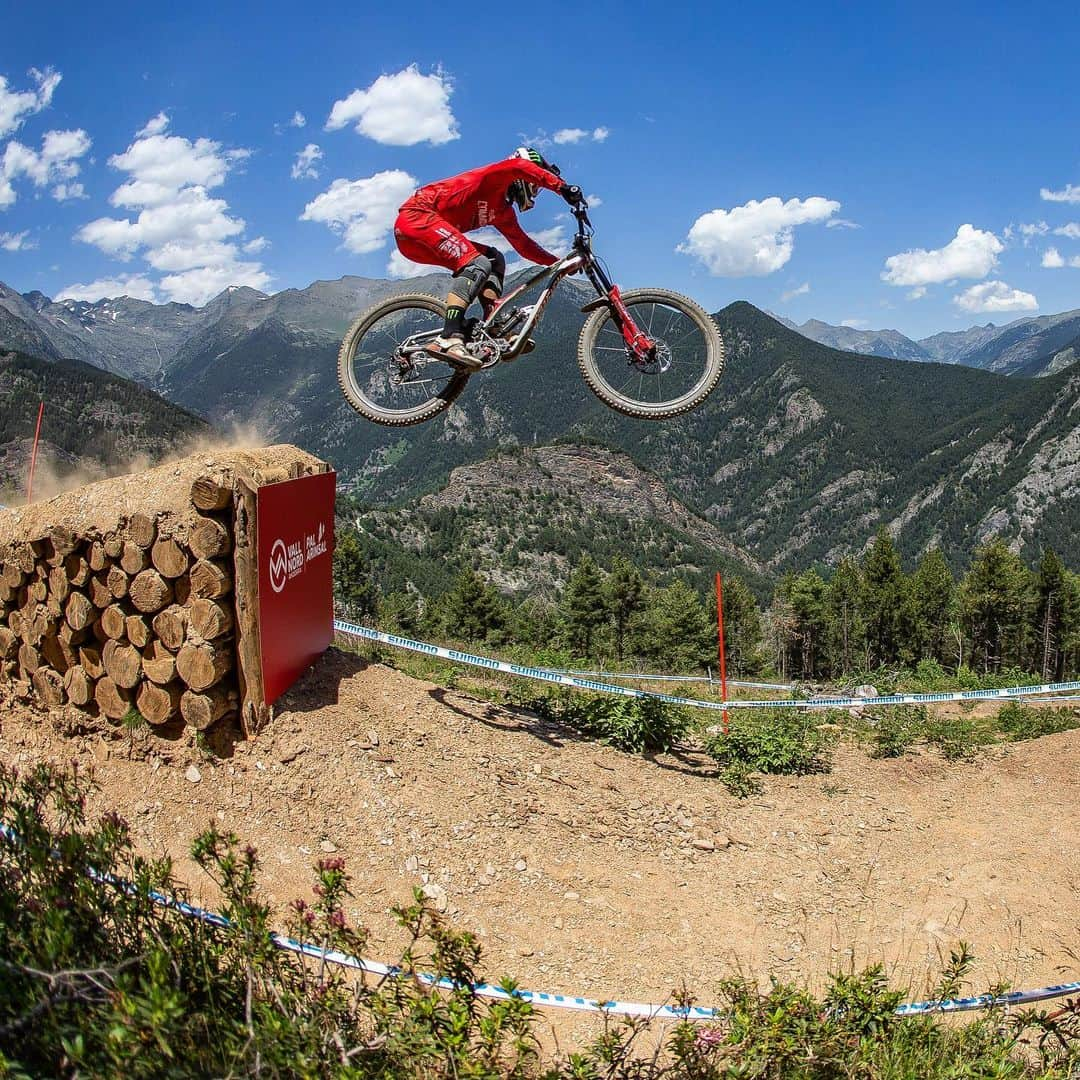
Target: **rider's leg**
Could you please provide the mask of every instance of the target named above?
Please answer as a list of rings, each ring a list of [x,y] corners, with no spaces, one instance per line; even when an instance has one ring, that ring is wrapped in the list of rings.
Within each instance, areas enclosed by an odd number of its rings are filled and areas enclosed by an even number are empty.
[[[491,263],[490,275],[480,293],[480,300],[484,319],[489,318],[503,291],[506,264],[504,255],[497,249],[486,245],[477,245],[481,252]]]
[[[492,271],[492,262],[485,254],[478,254],[458,270],[452,280],[447,300],[446,319],[443,333],[444,337],[458,336],[463,338],[465,312],[471,304],[484,290]]]
[[[484,268],[483,276],[478,276],[475,270],[463,273],[480,255],[478,249],[458,230],[431,211],[420,208],[403,208],[395,223],[394,233],[398,248],[405,257],[419,263],[443,266],[455,274],[447,298],[442,333],[426,350],[463,368],[475,370],[483,363],[467,351],[464,340],[464,313],[483,286],[488,271]]]

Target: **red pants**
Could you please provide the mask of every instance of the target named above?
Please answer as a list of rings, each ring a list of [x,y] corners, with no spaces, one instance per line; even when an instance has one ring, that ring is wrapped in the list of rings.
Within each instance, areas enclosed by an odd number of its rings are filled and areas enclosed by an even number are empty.
[[[463,234],[434,211],[406,205],[400,211],[394,225],[394,235],[398,248],[405,257],[417,263],[440,266],[455,273],[483,252]]]

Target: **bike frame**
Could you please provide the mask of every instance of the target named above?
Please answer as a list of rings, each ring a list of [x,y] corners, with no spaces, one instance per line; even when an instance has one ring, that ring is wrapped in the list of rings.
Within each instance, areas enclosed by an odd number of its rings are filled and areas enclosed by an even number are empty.
[[[502,355],[514,358],[528,339],[560,281],[571,274],[582,270],[596,290],[600,299],[584,306],[583,311],[592,311],[603,303],[607,304],[633,358],[641,364],[654,360],[655,342],[639,329],[623,303],[618,286],[611,282],[591,247],[592,228],[585,207],[573,210],[577,223],[577,230],[570,253],[556,263],[540,269],[500,299],[488,317],[476,329],[487,331],[516,300],[547,277],[551,280],[541,292],[522,326]]]

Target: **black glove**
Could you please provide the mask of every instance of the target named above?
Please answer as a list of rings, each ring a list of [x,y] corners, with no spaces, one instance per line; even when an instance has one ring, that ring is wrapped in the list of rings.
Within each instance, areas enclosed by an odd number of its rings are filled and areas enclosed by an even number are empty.
[[[585,200],[581,188],[575,185],[564,184],[559,190],[559,193],[569,205],[575,208],[585,206]]]

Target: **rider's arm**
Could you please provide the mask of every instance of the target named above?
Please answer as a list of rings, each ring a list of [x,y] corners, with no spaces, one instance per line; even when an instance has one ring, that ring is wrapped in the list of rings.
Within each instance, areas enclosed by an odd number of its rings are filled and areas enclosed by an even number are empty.
[[[528,261],[548,267],[558,261],[558,257],[548,252],[533,240],[521,227],[513,213],[509,212],[505,216],[501,216],[492,223],[510,243],[518,254]]]
[[[509,158],[487,166],[484,170],[486,177],[497,177],[508,185],[514,180],[523,179],[554,192],[559,192],[566,182],[560,177],[529,160],[518,158]]]

